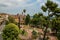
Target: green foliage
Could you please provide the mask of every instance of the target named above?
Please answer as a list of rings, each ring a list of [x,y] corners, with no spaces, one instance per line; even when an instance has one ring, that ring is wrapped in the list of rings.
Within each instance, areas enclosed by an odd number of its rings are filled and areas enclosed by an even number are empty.
[[[39,19],[37,18],[33,18],[31,21],[32,24],[37,26],[39,23]]]
[[[21,28],[19,31],[20,35],[22,32]]]
[[[33,17],[34,18],[38,18],[38,14],[34,14]]]
[[[18,26],[14,25],[16,24],[11,23],[7,25],[6,25],[4,29],[2,34],[3,40],[17,40],[18,38],[19,33],[19,29]]]
[[[24,8],[23,12],[25,13],[26,11]]]
[[[36,39],[38,37],[38,33],[34,30],[32,32],[32,38]]]
[[[55,18],[55,19],[52,20],[52,28],[58,31],[60,31],[60,20]]]
[[[48,1],[44,4],[46,5],[41,7],[41,8],[44,12],[48,11],[49,12],[54,12],[51,14],[55,13],[53,14],[60,13],[60,8],[58,8],[58,4],[55,3],[49,0],[46,0]]]
[[[25,23],[26,25],[30,23],[30,15],[28,13],[25,19]]]
[[[37,14],[35,14],[31,20],[31,24],[33,24],[31,26],[33,27],[42,28],[47,25],[49,21],[47,19],[49,18],[47,16],[43,16],[43,14],[41,13]]]
[[[49,8],[50,11],[54,11],[56,7],[57,9],[58,6],[59,5],[49,0],[47,0],[47,3],[45,4],[47,8]]]
[[[31,20],[31,24],[36,25],[34,26],[40,25],[41,20],[40,20],[43,15],[42,13],[38,13],[40,14],[35,14]]]
[[[55,3],[49,0],[47,0],[47,2],[45,3],[45,6],[40,7],[42,8],[43,11],[46,12],[47,11],[48,12],[48,17],[47,17],[47,20],[46,19],[44,24],[46,27],[44,34],[43,40],[45,40],[45,37],[47,32],[48,27],[51,26],[51,23],[50,23],[50,16],[52,17],[53,15],[56,15],[56,13],[58,13],[59,12],[59,9],[57,9],[58,8],[58,4]],[[55,30],[57,30],[57,26],[58,26],[58,24],[55,25],[56,26],[55,28]],[[50,13],[52,14],[50,15]],[[51,13],[52,12],[52,13]],[[54,25],[54,24],[53,24]],[[57,26],[56,25],[57,25]],[[57,32],[57,31],[56,32]]]
[[[48,11],[48,17],[47,20],[45,20],[46,22],[44,22],[44,25],[47,25],[48,27],[51,26],[50,17],[52,17],[54,14],[56,16],[60,15],[58,13],[60,13],[60,8],[58,8],[58,4],[55,3],[49,0],[47,0],[47,2],[45,3],[45,6],[42,6],[42,9],[45,12]],[[58,27],[56,25],[58,25],[57,21],[55,22],[53,20],[52,22],[54,22],[53,24],[53,29],[55,27],[55,29]],[[45,24],[47,22],[47,24]],[[51,13],[51,16],[50,13]],[[52,13],[51,12],[52,12]],[[57,23],[57,24],[56,23]],[[47,24],[48,24],[48,25]],[[54,25],[55,25],[55,26]],[[56,26],[56,27],[55,27]]]
[[[38,17],[43,16],[43,13],[39,13],[34,15],[33,14],[33,18],[40,18]]]
[[[8,18],[11,23],[15,23],[13,22],[15,21],[13,17],[9,16]]]
[[[7,19],[6,21],[6,25],[8,25],[10,23]]]
[[[58,39],[59,40],[60,40],[60,17],[54,17],[56,18],[52,19],[52,28],[51,26],[52,30],[53,31],[55,32]]]
[[[43,16],[43,13],[38,13],[38,17]]]
[[[9,16],[8,19],[8,21],[6,21],[6,24],[12,23],[17,24],[17,23],[13,17],[11,16]]]
[[[41,9],[45,12],[46,12],[47,8],[44,6],[43,5]]]
[[[58,40],[60,40],[60,31],[58,34],[57,32],[57,36]]]
[[[37,35],[37,33],[34,29],[32,32],[32,35]]]
[[[57,8],[53,11],[56,13],[60,13],[60,8]]]
[[[27,34],[27,33],[24,29],[21,34],[26,36]]]

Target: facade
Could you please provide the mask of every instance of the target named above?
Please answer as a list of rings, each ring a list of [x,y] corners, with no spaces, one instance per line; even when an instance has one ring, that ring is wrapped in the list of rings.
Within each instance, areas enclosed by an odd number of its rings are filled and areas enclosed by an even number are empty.
[[[26,15],[22,14],[12,15],[4,13],[0,13],[0,18],[1,16],[0,21],[7,20],[8,20],[8,16],[10,16],[14,18],[17,23],[19,23],[19,16],[20,18],[20,24],[23,25],[25,24],[25,21]]]
[[[0,17],[6,20],[8,20],[8,14],[4,13],[0,13]]]
[[[20,14],[15,15],[13,16],[16,22],[19,23],[19,16],[20,18],[20,24],[23,25],[25,24],[25,21],[26,15]]]
[[[8,14],[2,13],[0,13],[0,25],[1,25],[3,21],[8,20]]]
[[[8,14],[4,13],[0,13],[0,20],[8,20]]]
[[[0,18],[0,24],[3,20],[3,18]]]
[[[24,15],[20,15],[20,24],[25,24],[25,20],[26,16]]]

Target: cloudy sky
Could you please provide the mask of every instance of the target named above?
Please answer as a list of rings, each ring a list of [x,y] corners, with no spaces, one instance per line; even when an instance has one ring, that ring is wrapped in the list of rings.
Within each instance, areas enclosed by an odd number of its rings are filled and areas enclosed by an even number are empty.
[[[41,8],[42,4],[43,6],[44,4],[46,1],[47,0],[0,0],[0,13],[4,12],[5,13],[15,14],[20,13],[21,14],[23,9],[26,9],[26,13],[24,14],[28,14],[33,15],[35,13],[42,12]],[[59,7],[60,5],[59,1],[60,3],[60,0],[52,0],[55,2],[59,4]],[[48,14],[43,14],[46,15]]]

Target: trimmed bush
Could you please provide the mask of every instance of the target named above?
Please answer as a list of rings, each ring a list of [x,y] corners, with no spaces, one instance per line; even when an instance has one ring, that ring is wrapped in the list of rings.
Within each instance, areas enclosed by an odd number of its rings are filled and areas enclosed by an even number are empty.
[[[11,23],[7,25],[6,25],[4,29],[2,34],[3,40],[18,40],[19,30],[18,26],[14,25],[16,24]]]

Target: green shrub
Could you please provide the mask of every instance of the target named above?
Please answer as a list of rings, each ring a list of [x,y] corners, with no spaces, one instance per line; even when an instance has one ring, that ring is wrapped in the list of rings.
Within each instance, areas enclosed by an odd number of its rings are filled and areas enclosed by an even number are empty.
[[[17,40],[18,38],[19,33],[19,29],[18,26],[14,25],[16,24],[11,23],[7,25],[6,25],[4,29],[2,34],[3,40]]]
[[[22,32],[21,28],[19,31],[20,35]]]
[[[27,33],[24,29],[21,34],[26,36],[27,34]]]
[[[7,26],[10,22],[6,20],[6,24]]]
[[[32,38],[36,39],[38,37],[38,33],[34,30],[32,32]]]

